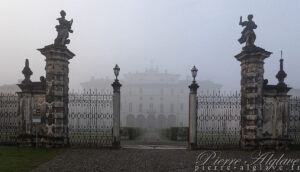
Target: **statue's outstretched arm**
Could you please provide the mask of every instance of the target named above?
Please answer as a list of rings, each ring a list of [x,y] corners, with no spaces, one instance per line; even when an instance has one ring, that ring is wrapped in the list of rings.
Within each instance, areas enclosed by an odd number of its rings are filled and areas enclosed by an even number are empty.
[[[242,16],[240,16],[239,26],[240,25],[242,25]]]
[[[242,22],[239,24],[242,26],[246,26],[248,22],[246,21]]]
[[[239,25],[244,26],[246,26],[248,22],[246,21],[243,22],[242,20],[242,16],[240,16],[240,18]]]
[[[72,33],[73,33],[73,29],[72,31],[71,27],[73,23],[73,19],[72,18],[69,22],[69,32]]]

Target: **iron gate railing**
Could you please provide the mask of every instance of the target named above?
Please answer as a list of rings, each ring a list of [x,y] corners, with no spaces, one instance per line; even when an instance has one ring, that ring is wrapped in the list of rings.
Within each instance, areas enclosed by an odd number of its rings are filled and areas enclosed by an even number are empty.
[[[112,146],[112,94],[108,93],[103,94],[96,91],[87,91],[83,93],[71,93],[69,96],[69,141],[71,146],[92,147]],[[4,93],[0,93],[0,144],[4,145],[9,144],[10,145],[17,144],[18,126],[18,96],[15,94]]]
[[[236,148],[239,146],[240,134],[241,127],[240,126],[240,111],[241,107],[240,102],[240,94],[236,93],[227,95],[223,95],[219,92],[220,93],[204,94],[198,95],[198,100],[197,127],[197,143],[198,147],[205,148]],[[288,127],[289,138],[292,139],[292,145],[296,146],[300,145],[300,97],[291,97],[289,104],[289,129]]]
[[[73,93],[69,94],[69,141],[71,146],[88,147],[99,147],[112,146],[112,139],[113,117],[113,103],[112,99],[113,95],[110,93],[102,93],[95,91],[85,91],[82,93]]]
[[[241,106],[240,101],[241,101],[239,93],[233,93],[225,95],[218,92],[219,93],[204,94],[198,95],[197,120],[197,146],[201,148],[234,148],[239,146],[240,134],[241,127],[240,126],[240,112]]]
[[[18,125],[17,121],[18,109],[18,97],[16,94],[8,93],[0,93],[0,144],[17,144],[17,140]]]
[[[113,115],[113,110],[112,93],[100,93],[96,91],[86,91],[83,93],[71,93],[69,96],[69,140],[71,146],[90,147],[95,147],[112,146],[112,129],[113,125],[112,121]],[[240,136],[240,95],[237,93],[225,95],[220,93],[214,93],[212,94],[204,94],[198,95],[197,134],[197,146],[204,148],[217,148],[238,147]],[[18,98],[16,94],[0,93],[0,144],[17,144],[18,120]],[[289,137],[293,140],[292,144],[298,146],[300,145],[300,98],[296,97],[292,97],[290,100],[289,127]]]
[[[293,141],[292,144],[298,146],[300,145],[300,98],[298,97],[293,97],[290,99],[289,106],[289,126],[288,131],[290,139],[294,140]]]

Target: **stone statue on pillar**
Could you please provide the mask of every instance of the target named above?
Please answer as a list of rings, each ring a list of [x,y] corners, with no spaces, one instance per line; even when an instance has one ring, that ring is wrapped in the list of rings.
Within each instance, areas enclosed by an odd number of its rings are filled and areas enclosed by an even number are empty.
[[[241,44],[246,43],[241,52],[234,57],[241,63],[241,133],[240,146],[244,149],[263,148],[282,149],[287,148],[291,140],[288,137],[288,126],[289,102],[289,95],[286,93],[291,89],[284,83],[284,79],[287,75],[283,69],[283,59],[280,60],[280,70],[276,76],[278,80],[278,85],[269,85],[267,80],[264,80],[264,60],[269,57],[272,53],[265,50],[255,45],[254,44],[256,37],[254,31],[257,27],[253,20],[253,15],[248,15],[248,21],[242,21],[242,16],[240,19],[240,25],[245,27],[242,32],[242,36],[238,40]]]
[[[69,34],[69,33],[73,33],[73,30],[71,28],[73,23],[73,19],[72,19],[69,21],[65,19],[66,13],[63,9],[60,13],[61,17],[56,19],[59,21],[59,25],[56,25],[56,29],[58,33],[57,37],[54,42],[54,45],[55,47],[66,48],[66,44],[69,44],[70,42],[69,38],[68,40]]]
[[[73,23],[73,19],[69,21],[65,19],[66,13],[63,9],[60,13],[61,17],[57,19],[59,21],[59,25],[56,26],[57,36],[53,44],[45,46],[44,48],[38,49],[41,53],[46,59],[46,76],[45,80],[46,84],[45,93],[45,101],[44,105],[45,113],[45,122],[44,126],[45,130],[43,144],[47,146],[61,146],[68,145],[68,102],[69,80],[69,66],[70,60],[76,55],[68,49],[66,45],[70,43],[69,37],[69,33],[74,32],[71,28]]]
[[[254,46],[255,46],[254,43],[256,39],[256,36],[254,30],[255,28],[256,30],[257,26],[253,20],[253,16],[254,15],[250,14],[248,16],[248,21],[242,21],[242,15],[240,18],[239,26],[240,25],[246,28],[241,32],[242,34],[241,38],[239,39],[238,40],[240,44],[246,43],[245,47]]]
[[[264,138],[263,133],[263,124],[265,124],[263,111],[264,95],[264,60],[269,57],[271,53],[255,45],[254,44],[256,37],[254,30],[258,27],[253,20],[253,15],[249,14],[248,17],[248,21],[243,21],[241,16],[239,24],[244,27],[241,38],[238,40],[240,44],[246,44],[242,49],[242,51],[234,57],[241,63],[241,133],[240,146],[245,149],[259,147],[260,145],[260,140]]]
[[[68,129],[68,103],[69,81],[69,65],[70,61],[75,55],[65,45],[70,43],[69,34],[73,32],[71,28],[73,20],[69,21],[65,19],[66,13],[62,9],[61,13],[61,17],[57,19],[60,23],[56,27],[58,34],[54,42],[54,44],[48,45],[43,48],[38,49],[45,58],[46,63],[45,67],[46,75],[41,77],[39,82],[32,82],[30,79],[32,72],[30,68],[28,59],[26,59],[24,68],[22,72],[24,75],[25,79],[18,85],[22,91],[18,93],[19,106],[18,104],[19,121],[18,122],[20,130],[18,136],[18,143],[22,145],[39,145],[45,147],[55,147],[66,146],[69,144]],[[34,142],[32,138],[37,138]]]

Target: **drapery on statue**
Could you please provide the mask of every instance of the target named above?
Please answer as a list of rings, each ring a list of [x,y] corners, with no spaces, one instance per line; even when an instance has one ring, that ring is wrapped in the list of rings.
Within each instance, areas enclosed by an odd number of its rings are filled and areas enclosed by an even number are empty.
[[[54,46],[56,47],[60,47],[65,48],[67,43],[68,45],[70,42],[69,38],[68,40],[69,35],[69,31],[71,33],[73,33],[73,30],[71,28],[73,21],[73,19],[72,19],[69,21],[65,19],[66,13],[63,9],[60,13],[61,17],[56,19],[59,21],[59,25],[56,25],[56,29],[58,33],[57,37],[54,42]]]
[[[254,15],[250,14],[248,16],[248,21],[244,21],[243,23],[242,19],[242,15],[240,18],[239,26],[240,25],[244,27],[245,26],[244,30],[241,32],[242,34],[241,38],[237,40],[241,43],[239,44],[242,44],[246,42],[246,47],[249,46],[254,46],[254,41],[255,43],[256,36],[254,32],[254,28],[255,30],[257,27],[257,26],[253,20],[253,16]]]

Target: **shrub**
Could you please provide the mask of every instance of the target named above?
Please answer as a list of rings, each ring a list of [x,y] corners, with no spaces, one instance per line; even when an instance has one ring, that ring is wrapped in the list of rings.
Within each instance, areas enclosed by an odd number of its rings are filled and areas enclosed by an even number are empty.
[[[161,129],[160,131],[160,134],[161,136],[171,140],[178,141],[188,140],[188,127],[172,127],[170,128]]]
[[[120,132],[120,136],[125,139],[132,140],[133,140],[142,135],[143,132],[142,129],[138,128],[130,127],[121,127]]]

